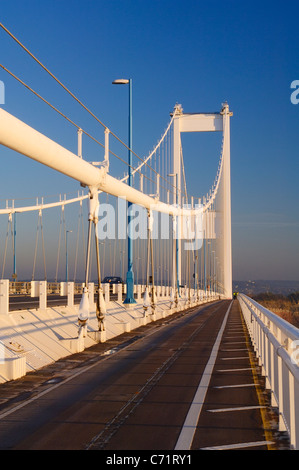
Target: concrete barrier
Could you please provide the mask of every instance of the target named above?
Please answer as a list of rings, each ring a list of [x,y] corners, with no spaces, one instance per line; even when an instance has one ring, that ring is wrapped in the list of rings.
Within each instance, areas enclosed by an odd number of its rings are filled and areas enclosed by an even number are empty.
[[[15,380],[22,377],[26,374],[26,357],[24,356],[16,356],[14,357],[10,357],[6,358],[1,361],[0,362],[0,376],[4,377],[6,381]]]
[[[40,298],[39,304],[40,308],[8,312],[9,286],[8,281],[0,281],[0,345],[14,343],[19,345],[23,354],[9,359],[0,366],[0,383],[20,377],[28,372],[37,370],[64,357],[80,352],[100,342],[104,342],[121,334],[132,331],[139,327],[168,316],[183,309],[186,303],[182,300],[178,300],[178,305],[172,304],[169,298],[160,296],[156,303],[154,310],[150,306],[145,313],[143,305],[143,299],[138,295],[139,301],[130,309],[125,308],[122,301],[111,301],[108,290],[109,285],[105,286],[107,296],[106,311],[103,331],[99,331],[99,327],[94,300],[94,293],[91,287],[90,304],[90,312],[86,330],[83,334],[79,335],[78,313],[79,305],[74,305],[72,300],[74,294],[73,283],[68,283],[66,292],[68,296],[68,306],[48,307],[46,299],[47,285],[46,281],[39,281],[37,286]]]

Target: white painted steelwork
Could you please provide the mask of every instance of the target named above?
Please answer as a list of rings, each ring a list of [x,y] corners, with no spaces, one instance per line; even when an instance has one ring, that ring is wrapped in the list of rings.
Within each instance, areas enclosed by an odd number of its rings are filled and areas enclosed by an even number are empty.
[[[213,251],[214,275],[213,280],[208,280],[215,285],[205,286],[210,290],[215,289],[217,279],[219,290],[224,297],[232,298],[231,239],[230,172],[229,118],[232,114],[225,103],[220,113],[183,115],[181,108],[175,107],[171,122],[160,141],[159,145],[173,122],[173,173],[176,177],[176,196],[172,204],[166,203],[159,200],[159,186],[157,182],[157,192],[155,196],[149,195],[132,187],[125,183],[126,178],[119,180],[108,174],[109,164],[109,130],[105,130],[105,158],[100,167],[96,167],[83,159],[81,144],[78,149],[78,155],[71,152],[2,109],[0,109],[0,144],[62,173],[78,181],[84,186],[88,187],[91,195],[101,191],[116,197],[124,199],[149,210],[167,214],[177,218],[177,227],[181,229],[176,236],[181,237],[183,225],[187,221],[189,231],[192,227],[187,217],[203,217],[203,231],[196,231],[197,239],[218,239]],[[203,198],[203,204],[193,204],[187,208],[182,206],[181,172],[180,168],[181,158],[181,145],[180,136],[181,132],[198,132],[201,131],[223,131],[222,151],[217,174],[214,184],[207,198]],[[84,199],[89,197],[85,195],[71,200],[20,208],[7,208],[0,211],[2,213],[26,212],[32,210],[39,210],[66,204]],[[180,278],[181,252],[175,262],[173,259],[173,271],[176,263],[178,274],[178,282]],[[135,169],[136,171],[146,164],[150,156]],[[217,262],[220,266],[216,275],[216,249],[217,251]],[[183,238],[191,240],[190,231]],[[178,241],[179,250],[182,242]],[[218,233],[215,232],[218,223]],[[193,224],[200,225],[194,220]]]
[[[2,109],[0,109],[0,144],[28,157],[76,180],[86,186],[100,190],[114,196],[124,198],[131,202],[142,206],[151,210],[156,210],[163,213],[178,215],[183,214],[182,210],[174,206],[163,203],[154,198],[143,193],[115,178],[107,174],[106,167],[97,168],[34,129]]]
[[[298,352],[299,346],[299,329],[292,325],[244,294],[238,294],[240,304],[259,363],[266,380],[266,388],[271,390],[272,405],[279,408],[279,426],[281,431],[287,431],[290,437],[290,442],[293,449],[299,450],[299,356]]]
[[[233,114],[230,112],[228,104],[225,103],[220,113],[190,113],[184,114],[182,109],[178,104],[174,115],[173,138],[173,176],[176,176],[176,185],[178,194],[173,196],[173,204],[177,201],[180,206],[182,182],[181,167],[181,133],[192,132],[210,132],[221,131],[223,134],[223,145],[219,170],[215,181],[213,190],[208,198],[203,204],[203,225],[205,232],[204,238],[209,239],[216,238],[216,216],[218,217],[221,228],[218,235],[218,255],[223,271],[223,289],[225,297],[232,298],[232,259],[231,236],[231,192],[230,169],[230,118]],[[209,213],[216,201],[217,195],[219,200],[217,206],[217,211]],[[180,266],[181,256],[179,253],[178,259],[178,271],[180,271]],[[180,253],[181,245],[179,242],[178,247]]]

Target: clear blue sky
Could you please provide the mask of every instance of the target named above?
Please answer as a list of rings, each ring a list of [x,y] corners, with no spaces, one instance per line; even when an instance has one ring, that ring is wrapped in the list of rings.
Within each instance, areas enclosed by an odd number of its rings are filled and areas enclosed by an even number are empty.
[[[120,138],[127,141],[127,94],[120,88],[111,86],[112,79],[123,77],[133,78],[134,131],[133,148],[139,155],[144,156],[151,150],[169,121],[169,114],[178,101],[187,112],[218,111],[226,100],[234,114],[231,122],[233,279],[280,279],[299,280],[299,107],[290,102],[290,83],[299,78],[299,43],[297,2],[240,1],[154,0],[84,0],[30,0],[26,1],[0,0],[0,21],[18,38]],[[86,114],[2,29],[0,35],[0,62],[82,126],[88,128],[102,140],[103,129],[91,121]],[[78,190],[77,184],[1,147],[1,199],[31,197]],[[0,78],[5,84],[5,109],[72,150],[76,150],[76,132],[0,69]],[[219,141],[215,140],[215,156],[204,159],[204,145],[201,155],[184,153],[189,192],[199,196],[207,191],[213,180],[219,157]]]

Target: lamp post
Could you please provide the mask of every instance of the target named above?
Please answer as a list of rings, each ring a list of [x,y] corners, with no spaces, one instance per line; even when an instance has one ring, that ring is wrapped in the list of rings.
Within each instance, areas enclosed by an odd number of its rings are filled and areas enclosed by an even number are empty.
[[[134,283],[133,260],[133,242],[131,234],[132,228],[130,223],[131,219],[130,208],[132,204],[131,202],[128,202],[128,269],[126,277],[127,291],[126,295],[125,304],[135,304],[136,302],[134,298]],[[112,84],[117,85],[124,85],[129,84],[129,138],[128,147],[129,147],[128,154],[128,185],[132,187],[132,151],[131,153],[132,145],[132,79],[117,79],[112,82]]]
[[[14,282],[18,281],[17,280],[16,265],[16,212],[14,212],[13,227],[13,273],[12,277]]]
[[[66,282],[68,282],[68,233],[72,233],[72,231],[66,231]]]

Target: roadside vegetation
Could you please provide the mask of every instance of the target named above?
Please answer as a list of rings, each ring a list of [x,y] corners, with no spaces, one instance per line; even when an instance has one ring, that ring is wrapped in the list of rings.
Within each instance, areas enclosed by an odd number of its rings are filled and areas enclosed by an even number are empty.
[[[295,292],[285,296],[286,295],[267,293],[261,293],[251,297],[269,310],[278,315],[282,318],[298,328],[299,328],[299,292]]]

